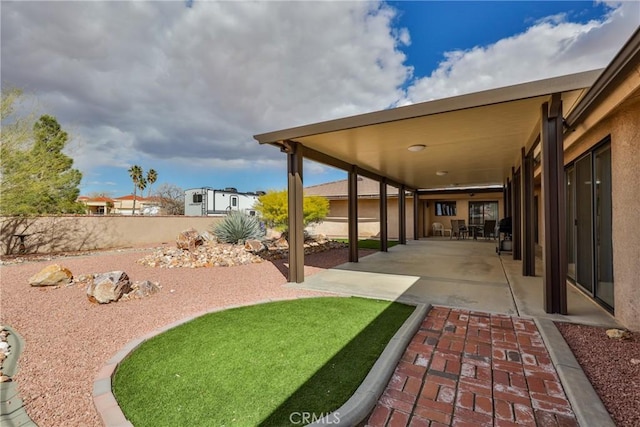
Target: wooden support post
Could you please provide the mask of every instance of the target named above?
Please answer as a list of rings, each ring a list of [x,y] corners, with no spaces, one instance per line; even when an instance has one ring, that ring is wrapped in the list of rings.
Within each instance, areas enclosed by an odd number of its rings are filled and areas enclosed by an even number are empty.
[[[543,290],[545,312],[550,313],[567,314],[566,272],[567,268],[566,248],[565,199],[563,131],[562,103],[560,94],[552,94],[551,106],[546,103],[542,105],[541,136],[543,201],[544,211],[544,234],[545,238]]]
[[[523,176],[523,220],[524,224],[523,245],[523,276],[535,276],[535,226],[534,222],[535,218],[534,205],[534,171],[533,152],[526,155],[523,147],[522,150]]]
[[[406,242],[406,207],[405,186],[401,185],[398,190],[398,214],[399,236],[399,243],[404,245]]]
[[[381,245],[380,250],[384,252],[388,252],[388,235],[387,194],[387,184],[385,179],[380,181],[380,207],[380,241]]]
[[[303,152],[301,144],[291,141],[286,141],[283,150],[287,153],[288,167],[288,221],[289,243],[289,269],[288,278],[289,282],[303,283],[304,279],[304,234],[303,211]]]
[[[349,262],[358,262],[358,198],[357,183],[358,176],[356,167],[352,166],[348,173],[348,223],[349,257]]]
[[[414,229],[413,236],[413,240],[419,240],[420,236],[419,205],[419,200],[418,191],[414,189],[413,194],[413,225],[414,223],[413,231]]]

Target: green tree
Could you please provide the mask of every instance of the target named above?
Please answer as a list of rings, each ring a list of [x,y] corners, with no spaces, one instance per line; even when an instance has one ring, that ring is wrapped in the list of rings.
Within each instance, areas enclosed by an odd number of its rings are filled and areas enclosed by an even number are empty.
[[[148,196],[149,198],[151,195],[151,189],[152,185],[156,182],[158,177],[157,173],[154,169],[150,169],[147,173],[146,180],[149,185]]]
[[[128,172],[134,184],[133,201],[133,205],[132,214],[135,215],[136,200],[137,190],[139,189],[143,190],[146,186],[146,182],[143,173],[143,169],[138,165],[134,165],[129,168]]]
[[[282,231],[287,229],[288,223],[288,198],[286,189],[279,191],[270,191],[259,197],[254,207],[269,226]],[[303,202],[303,221],[305,227],[311,224],[321,222],[329,214],[329,201],[325,197],[319,196],[305,196]]]
[[[18,90],[2,91],[2,121],[3,126],[0,149],[1,162],[0,169],[0,189],[2,196],[0,200],[0,215],[19,215],[76,213],[83,212],[83,206],[77,202],[82,175],[78,170],[72,168],[74,160],[62,152],[70,138],[53,116],[43,114],[30,130],[24,117],[14,118],[14,103],[20,102],[21,94]]]

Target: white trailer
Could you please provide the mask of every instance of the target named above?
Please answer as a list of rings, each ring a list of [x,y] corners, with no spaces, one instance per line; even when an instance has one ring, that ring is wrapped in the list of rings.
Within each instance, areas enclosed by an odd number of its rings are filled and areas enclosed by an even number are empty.
[[[252,216],[257,214],[253,207],[257,201],[259,196],[265,193],[261,191],[255,192],[238,192],[236,188],[229,187],[224,189],[218,190],[208,187],[202,187],[185,190],[185,216],[219,216],[228,214],[231,211],[238,211]]]

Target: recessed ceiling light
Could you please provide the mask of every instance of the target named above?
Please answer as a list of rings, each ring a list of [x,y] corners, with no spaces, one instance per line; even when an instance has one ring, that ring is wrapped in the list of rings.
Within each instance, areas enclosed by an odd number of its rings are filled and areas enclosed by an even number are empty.
[[[440,176],[444,176],[448,174],[448,171],[438,171],[437,170],[436,175]]]
[[[422,144],[418,144],[416,145],[412,145],[407,148],[410,151],[414,152],[418,152],[424,150],[426,147],[426,145]]]

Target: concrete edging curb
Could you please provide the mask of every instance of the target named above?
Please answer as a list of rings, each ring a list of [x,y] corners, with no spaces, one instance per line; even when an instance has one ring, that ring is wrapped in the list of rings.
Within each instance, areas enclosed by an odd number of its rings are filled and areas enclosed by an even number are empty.
[[[37,426],[29,416],[24,408],[23,402],[19,395],[18,384],[12,381],[0,383],[0,405],[1,409],[0,414],[0,424],[7,427],[20,426]],[[7,325],[3,326],[9,333],[7,338],[11,351],[3,363],[3,372],[11,378],[18,372],[18,364],[19,358],[25,346],[25,342],[21,335],[14,329]]]
[[[344,410],[345,414],[352,417],[359,416],[366,417],[377,401],[392,374],[397,363],[431,306],[419,303],[414,311],[396,333],[387,346],[361,385],[350,399],[337,411]],[[133,427],[120,408],[112,392],[112,378],[119,364],[131,353],[147,340],[167,331],[204,315],[235,308],[244,307],[273,302],[312,298],[317,296],[301,296],[290,298],[261,300],[247,304],[227,306],[205,311],[184,318],[150,332],[141,337],[133,339],[112,356],[100,370],[94,380],[92,393],[94,405],[105,427]],[[360,405],[365,405],[371,403],[370,410],[363,415]],[[381,378],[373,378],[379,374]]]
[[[416,308],[413,312],[392,338],[361,384],[352,396],[342,406],[332,413],[306,427],[317,427],[329,424],[333,425],[354,426],[363,421],[371,412],[380,398],[405,350],[419,328],[431,307],[431,304],[415,304]]]
[[[548,319],[534,318],[535,322],[549,352],[551,358],[580,426],[596,425],[600,427],[615,427],[613,420],[590,382],[564,339],[552,320]]]

